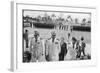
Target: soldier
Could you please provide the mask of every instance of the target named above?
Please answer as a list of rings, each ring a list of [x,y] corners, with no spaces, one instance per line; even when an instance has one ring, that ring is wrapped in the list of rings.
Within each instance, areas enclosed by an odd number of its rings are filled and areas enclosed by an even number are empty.
[[[86,45],[84,41],[84,37],[81,37],[80,45],[81,47],[81,54],[82,52],[84,56],[86,56],[85,53],[85,49]]]
[[[26,48],[28,48],[28,41],[29,43],[28,36],[28,30],[25,30],[25,32],[23,36],[25,40],[26,44]]]
[[[53,32],[51,32],[51,38],[47,40],[46,45],[46,54],[47,58],[45,58],[49,61],[58,61],[59,59],[60,47],[60,43],[58,39],[56,38],[56,34],[53,30]]]
[[[34,31],[34,37],[31,39],[30,44],[30,50],[32,54],[32,57],[31,61],[34,62],[39,61],[40,62],[41,61],[45,61],[45,55],[44,48],[45,50],[44,45],[44,44],[40,37],[39,36],[39,32],[38,31]]]

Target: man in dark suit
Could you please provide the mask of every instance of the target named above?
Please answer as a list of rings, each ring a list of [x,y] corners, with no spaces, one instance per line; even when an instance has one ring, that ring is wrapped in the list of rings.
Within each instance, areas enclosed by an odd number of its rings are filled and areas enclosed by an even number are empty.
[[[66,42],[65,42],[63,37],[62,36],[60,44],[61,48],[61,50],[59,56],[59,61],[63,61],[65,56],[67,53],[67,46]]]
[[[29,40],[28,39],[28,30],[25,30],[24,36],[23,36],[25,40],[26,44],[26,48],[30,47],[28,45]]]

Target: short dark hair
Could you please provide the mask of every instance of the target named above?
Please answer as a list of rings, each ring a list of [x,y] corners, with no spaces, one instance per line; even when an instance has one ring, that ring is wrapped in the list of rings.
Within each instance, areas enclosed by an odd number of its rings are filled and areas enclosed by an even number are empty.
[[[68,33],[68,36],[70,36],[70,33]]]
[[[72,37],[72,40],[76,42],[78,40],[74,37]]]
[[[27,28],[25,31],[26,32],[28,32]]]
[[[82,42],[84,39],[84,37],[81,37]]]

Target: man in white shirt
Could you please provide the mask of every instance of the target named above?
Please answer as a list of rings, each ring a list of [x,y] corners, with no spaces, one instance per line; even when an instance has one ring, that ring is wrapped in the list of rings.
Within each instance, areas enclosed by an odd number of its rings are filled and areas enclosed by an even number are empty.
[[[58,61],[59,59],[60,47],[60,43],[58,39],[56,38],[56,34],[53,30],[53,32],[51,32],[51,38],[46,41],[46,56],[48,57],[48,61]]]
[[[31,61],[33,62],[40,61],[45,61],[45,49],[44,51],[45,47],[44,49],[44,44],[40,37],[39,36],[39,32],[38,31],[34,31],[34,37],[31,39],[30,44],[30,52],[32,53],[32,57]]]

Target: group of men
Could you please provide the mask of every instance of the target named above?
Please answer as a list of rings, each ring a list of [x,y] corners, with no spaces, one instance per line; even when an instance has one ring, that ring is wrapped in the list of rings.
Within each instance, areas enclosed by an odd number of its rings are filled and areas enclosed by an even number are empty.
[[[64,38],[65,37],[61,37],[59,40],[56,36],[56,35],[55,31],[52,31],[51,33],[51,37],[45,40],[41,38],[40,39],[40,35],[38,31],[34,31],[34,35],[29,41],[28,38],[28,30],[26,30],[26,32],[24,34],[24,39],[26,43],[26,48],[27,48],[31,49],[28,51],[24,51],[23,56],[23,62],[37,62],[52,61],[62,61],[67,59],[68,61],[68,59],[71,60],[78,58],[80,58],[83,52],[84,57],[85,55],[85,46],[86,48],[85,44],[83,36],[79,42],[75,37],[73,37],[71,39],[70,34],[69,32],[68,36],[68,41],[66,42]],[[69,56],[71,58],[66,58]]]

